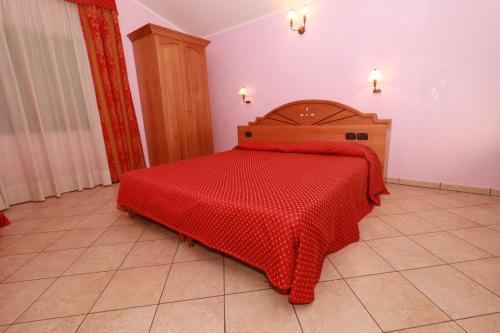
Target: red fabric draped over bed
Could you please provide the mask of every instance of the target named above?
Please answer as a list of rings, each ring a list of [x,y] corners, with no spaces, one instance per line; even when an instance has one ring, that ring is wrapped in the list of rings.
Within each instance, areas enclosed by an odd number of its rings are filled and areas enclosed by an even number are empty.
[[[384,186],[381,167],[376,154],[367,147],[358,144],[338,142],[324,143],[297,143],[283,144],[265,143],[243,144],[233,150],[129,172],[122,177],[118,198],[119,205],[167,226],[207,245],[239,259],[265,272],[270,282],[279,289],[290,290],[290,303],[310,303],[314,298],[314,287],[319,280],[325,256],[346,246],[359,238],[358,222],[371,211],[373,205],[381,203],[378,195],[388,193]]]

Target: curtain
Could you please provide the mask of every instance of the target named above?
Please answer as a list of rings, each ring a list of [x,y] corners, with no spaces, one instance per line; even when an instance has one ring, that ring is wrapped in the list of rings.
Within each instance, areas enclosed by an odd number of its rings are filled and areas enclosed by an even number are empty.
[[[118,181],[121,174],[127,171],[144,167],[144,159],[135,112],[132,101],[124,57],[117,12],[97,5],[78,4],[81,24],[87,48],[99,110],[106,148],[110,172],[113,181]],[[71,0],[80,3],[83,0]]]
[[[111,183],[104,142],[90,69],[76,5],[59,0],[0,0],[0,210],[11,204],[33,200],[42,200],[47,196],[59,196],[64,192]]]
[[[0,227],[6,226],[10,224],[10,222],[5,215],[1,212],[0,213]]]

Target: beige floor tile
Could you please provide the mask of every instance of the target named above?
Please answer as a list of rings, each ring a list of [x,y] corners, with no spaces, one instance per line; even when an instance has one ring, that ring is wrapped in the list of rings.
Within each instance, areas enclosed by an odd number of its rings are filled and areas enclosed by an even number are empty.
[[[69,276],[60,278],[22,315],[18,321],[22,322],[67,316],[78,315],[87,313],[91,308],[113,275],[113,272],[105,272],[101,273],[95,273],[83,275]]]
[[[95,214],[90,215],[84,219],[81,223],[76,226],[75,229],[97,228],[101,228],[108,227],[114,224],[118,219],[121,215],[118,211],[113,213],[109,213]]]
[[[156,305],[143,307],[96,313],[89,314],[82,324],[77,333],[117,333],[121,332],[126,333],[148,333],[152,321],[156,310]]]
[[[34,252],[40,252],[44,250],[66,233],[64,230],[59,232],[39,233],[27,235],[4,249],[0,253],[4,255],[13,254],[31,253]]]
[[[41,253],[17,271],[5,281],[9,282],[37,279],[41,278],[58,277],[62,275],[86,250],[81,248],[79,249],[73,249],[54,251],[50,251]]]
[[[428,250],[441,259],[449,263],[490,257],[491,255],[463,240],[455,236],[448,232],[438,232],[433,233],[410,236],[410,238]]]
[[[452,265],[463,273],[493,292],[498,296],[500,296],[500,258],[491,258],[487,259],[458,263]]]
[[[44,279],[40,280],[37,280],[4,284],[0,284],[0,325],[5,325],[13,323],[44,291],[48,289],[55,279]]]
[[[381,206],[375,206],[372,211],[374,215],[379,216],[395,214],[399,214],[407,212],[407,211],[399,207],[392,203],[392,199],[391,201],[386,200]]]
[[[363,242],[356,242],[337,252],[328,256],[328,257],[340,273],[344,278],[365,275],[374,274],[393,271],[394,269],[368,246]]]
[[[62,237],[49,247],[47,250],[54,250],[74,248],[84,247],[88,247],[92,245],[104,232],[107,228],[93,228],[95,229],[90,229],[72,230],[68,232]]]
[[[340,279],[342,278],[340,274],[329,260],[329,259],[325,258],[322,269],[319,282],[320,281],[327,281]]]
[[[421,233],[432,232],[442,230],[438,227],[428,222],[414,213],[408,213],[406,214],[402,214],[382,216],[380,218],[385,222],[400,232],[405,235],[419,234]]]
[[[147,226],[146,230],[144,232],[140,238],[139,241],[155,240],[164,239],[171,239],[178,238],[177,234],[171,230],[159,224],[154,222],[150,222]]]
[[[93,312],[117,309],[138,306],[150,305],[158,303],[170,266],[166,265],[163,266],[157,266],[137,268],[122,270],[117,271],[115,275],[98,300],[92,310]]]
[[[49,219],[54,218],[61,215],[67,208],[68,207],[54,206],[48,206],[36,210],[30,214],[23,218],[27,219],[42,218]]]
[[[77,260],[66,272],[65,275],[69,275],[114,270],[118,269],[120,265],[135,243],[125,243],[116,245],[98,246],[88,248],[84,255]]]
[[[496,203],[498,204],[494,204],[482,205],[481,208],[483,208],[487,210],[496,214],[500,214],[500,203]]]
[[[209,332],[211,333],[224,332],[224,297],[213,297],[209,298],[171,303],[159,305],[150,333],[178,333],[176,332],[188,333]]]
[[[113,225],[116,226],[121,225],[140,224],[144,224],[147,226],[152,223],[156,223],[148,219],[138,215],[136,215],[132,218],[129,217],[128,213],[121,212],[120,214],[120,218],[117,219]]]
[[[439,208],[438,206],[431,203],[425,201],[420,198],[414,197],[416,198],[402,198],[393,200],[390,202],[405,211],[410,212],[422,211],[438,209]]]
[[[420,290],[452,318],[456,319],[490,313],[500,311],[500,298],[488,291],[460,272],[449,266],[438,266],[402,272],[403,275],[408,279]]]
[[[221,257],[217,253],[210,249],[194,241],[194,246],[190,248],[187,242],[184,242],[179,244],[174,260],[175,263],[179,262],[199,260],[217,258]]]
[[[449,212],[445,210],[435,210],[433,211],[417,212],[416,214],[428,222],[435,225],[443,230],[448,230],[464,228],[473,227],[478,225],[471,221],[457,215]]]
[[[164,292],[161,298],[161,302],[167,302],[214,296],[223,295],[224,290],[223,283],[223,276],[222,259],[209,259],[209,260],[186,262],[173,264],[166,284]]]
[[[434,195],[430,196],[426,196],[420,198],[427,203],[430,203],[442,209],[450,208],[461,207],[466,205],[463,201],[456,199],[452,196],[448,195]]]
[[[74,229],[79,223],[83,221],[86,217],[85,215],[78,215],[80,216],[57,217],[41,224],[41,226],[34,231],[38,232],[44,232],[59,231],[70,230]]]
[[[365,240],[383,238],[399,236],[401,235],[400,233],[377,217],[366,217],[359,223],[360,235],[360,239]]]
[[[494,314],[477,317],[460,320],[456,322],[465,329],[466,329],[468,333],[496,333],[500,332],[500,314],[496,313],[498,314]]]
[[[0,326],[0,333],[2,333],[6,332],[6,330],[10,327],[6,325],[4,326]]]
[[[79,204],[69,208],[63,211],[60,215],[61,216],[85,215],[96,213],[95,212],[100,208],[105,204],[101,202],[102,203],[83,204]]]
[[[24,235],[14,235],[10,236],[0,236],[0,254],[2,254],[1,251],[24,237],[26,236]]]
[[[178,241],[175,239],[163,239],[165,240],[160,240],[137,242],[124,261],[121,266],[121,268],[128,268],[145,266],[169,264],[173,261],[174,254],[177,248]]]
[[[264,290],[245,293],[227,295],[225,306],[226,332],[230,333],[237,332],[269,332],[277,333],[282,332],[291,333],[295,332],[299,333],[301,330],[292,306],[288,301],[287,296],[279,294],[273,290]]]
[[[27,219],[29,220],[11,221],[10,225],[0,228],[0,236],[15,235],[20,235],[27,234],[43,226],[47,219]]]
[[[83,314],[82,316],[78,316],[61,318],[38,321],[31,322],[18,324],[13,325],[9,327],[8,333],[71,333],[75,332],[80,324],[84,318]]]
[[[224,257],[225,290],[226,294],[242,292],[256,290],[267,289],[271,287],[266,276],[262,273],[242,263]]]
[[[398,273],[387,273],[383,274],[367,276],[348,279],[347,282],[361,301],[383,330],[387,331],[407,328],[450,320],[447,316],[428,299]]]
[[[3,212],[11,222],[15,222],[21,220],[26,217],[37,211],[38,211],[39,208],[21,209],[15,209],[19,205],[16,205],[8,209]]]
[[[500,233],[497,232],[489,228],[483,227],[481,228],[474,228],[458,230],[450,231],[455,235],[480,248],[496,256],[500,256]]]
[[[316,287],[315,292],[316,297],[313,303],[305,305],[295,305],[296,312],[304,331],[309,332],[361,332],[365,333],[374,332],[381,332],[379,328],[359,301],[343,280],[318,283]]]
[[[492,196],[476,194],[468,193],[463,193],[457,192],[451,194],[452,197],[463,202],[468,205],[492,204],[499,203],[499,198]]]
[[[467,219],[471,220],[481,225],[487,225],[500,224],[500,215],[492,212],[479,206],[466,206],[468,207],[463,207],[451,209],[447,210],[450,212],[463,217]]]
[[[500,225],[492,225],[487,227],[489,227],[489,228],[500,233]]]
[[[445,322],[447,323],[442,323],[424,326],[398,331],[393,333],[465,333],[465,331],[459,327],[456,323],[452,322]]]
[[[38,254],[36,253],[28,253],[30,254],[25,254],[0,257],[0,282],[6,278]]]
[[[118,211],[116,200],[111,200],[113,201],[108,202],[103,205],[98,209],[95,211],[98,213],[114,212]]]
[[[111,227],[96,241],[95,245],[106,245],[124,243],[133,242],[137,241],[145,229],[145,225],[125,225],[121,226]]]
[[[406,237],[399,237],[395,238],[389,238],[369,241],[368,244],[393,267],[399,270],[409,269],[430,266],[443,264],[444,262],[428,251]]]

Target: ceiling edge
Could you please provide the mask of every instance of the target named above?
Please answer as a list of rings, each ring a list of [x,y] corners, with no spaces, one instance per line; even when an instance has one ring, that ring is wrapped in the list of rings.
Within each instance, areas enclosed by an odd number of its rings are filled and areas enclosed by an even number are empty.
[[[170,21],[170,20],[159,14],[154,10],[149,7],[138,0],[134,0],[135,4],[136,3],[147,11],[169,24],[172,28],[181,32],[185,32],[185,31],[175,24]]]
[[[282,10],[279,10],[257,17],[229,27],[215,32],[205,36],[203,36],[204,39],[209,38],[222,33],[237,29],[243,26],[245,26],[261,20],[263,20],[269,17],[274,16],[278,14],[286,13],[291,9],[286,9]]]

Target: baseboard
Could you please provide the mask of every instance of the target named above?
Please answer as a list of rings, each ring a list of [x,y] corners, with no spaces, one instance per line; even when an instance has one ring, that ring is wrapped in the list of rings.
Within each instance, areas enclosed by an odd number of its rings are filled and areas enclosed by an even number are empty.
[[[480,187],[471,186],[455,184],[435,182],[429,181],[416,180],[400,178],[392,177],[385,177],[384,179],[386,183],[420,187],[453,191],[486,195],[500,196],[500,189]]]

